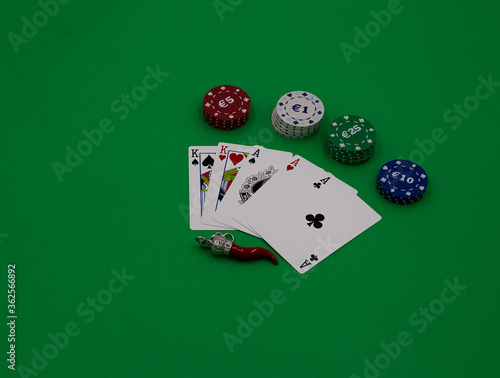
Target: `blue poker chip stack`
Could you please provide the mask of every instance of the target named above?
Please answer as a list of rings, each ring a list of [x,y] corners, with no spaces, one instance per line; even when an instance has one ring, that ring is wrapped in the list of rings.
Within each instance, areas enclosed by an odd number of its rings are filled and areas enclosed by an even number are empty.
[[[425,193],[428,185],[428,178],[426,173],[422,167],[415,163],[407,160],[391,160],[383,165],[379,172],[376,182],[376,186],[379,193],[387,200],[393,203],[406,205],[415,203],[421,199]]]

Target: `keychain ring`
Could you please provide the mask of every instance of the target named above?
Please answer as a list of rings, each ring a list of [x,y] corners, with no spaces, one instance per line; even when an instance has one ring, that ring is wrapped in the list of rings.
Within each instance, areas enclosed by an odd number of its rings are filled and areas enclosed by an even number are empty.
[[[211,240],[205,237],[199,236],[198,235],[195,239],[196,241],[200,243],[201,247],[207,249],[211,248],[212,244]]]

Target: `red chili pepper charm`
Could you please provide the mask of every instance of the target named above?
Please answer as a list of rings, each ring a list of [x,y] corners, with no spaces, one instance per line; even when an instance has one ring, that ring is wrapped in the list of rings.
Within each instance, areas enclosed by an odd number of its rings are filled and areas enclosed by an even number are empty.
[[[266,258],[272,261],[276,265],[278,265],[278,261],[274,254],[268,250],[264,248],[260,247],[242,247],[237,245],[233,243],[229,253],[229,257],[233,257],[237,259],[246,261],[261,258]]]
[[[278,266],[278,260],[272,252],[262,247],[242,247],[235,244],[233,235],[228,233],[224,234],[218,232],[209,239],[201,236],[196,237],[196,241],[198,241],[202,247],[202,248],[211,249],[212,253],[216,255],[225,255],[240,260],[247,261],[262,258],[268,259]]]

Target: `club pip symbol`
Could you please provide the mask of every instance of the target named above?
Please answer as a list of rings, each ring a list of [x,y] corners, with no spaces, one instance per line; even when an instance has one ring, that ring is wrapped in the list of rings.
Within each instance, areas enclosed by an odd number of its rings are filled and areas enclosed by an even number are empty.
[[[323,214],[317,214],[315,215],[311,214],[307,214],[305,218],[308,222],[307,224],[310,228],[311,226],[311,225],[318,229],[322,227],[323,226],[322,221],[326,220]]]
[[[226,108],[230,104],[234,103],[235,100],[230,96],[229,96],[224,99],[219,101],[219,107],[224,108]]]

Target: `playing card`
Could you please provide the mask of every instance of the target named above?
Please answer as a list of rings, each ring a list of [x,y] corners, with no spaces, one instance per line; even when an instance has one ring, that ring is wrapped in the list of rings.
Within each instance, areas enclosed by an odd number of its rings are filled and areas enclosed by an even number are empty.
[[[273,175],[273,181],[278,181],[287,176],[298,176],[297,180],[308,181],[315,179],[316,186],[325,188],[328,182],[330,186],[334,186],[339,191],[345,191],[346,193],[357,194],[357,190],[351,187],[323,169],[315,165],[297,154],[280,170]],[[232,218],[243,227],[250,230],[255,234],[259,234],[249,223],[247,214],[252,206],[254,206],[254,200],[242,207],[231,213]],[[267,185],[260,190],[254,196],[260,198],[260,204],[263,208],[268,200],[270,202],[279,201],[282,194],[272,188],[279,187],[276,184],[271,186]],[[298,190],[298,188],[292,187],[286,189],[292,191]],[[264,212],[268,210],[263,209]],[[240,229],[240,227],[234,227]]]
[[[213,227],[201,223],[201,219],[204,209],[206,196],[216,155],[217,146],[193,146],[188,148],[189,174],[189,191],[190,213],[190,228],[193,230],[204,230],[213,229]],[[226,227],[225,229],[230,229]]]
[[[213,166],[212,177],[209,184],[205,201],[205,205],[201,221],[204,225],[210,225],[218,229],[223,228],[222,224],[212,219],[220,204],[231,187],[233,182],[237,175],[239,170],[245,161],[249,152],[253,150],[254,146],[246,146],[220,142],[217,148]]]
[[[322,184],[324,189],[328,181],[324,183],[318,178],[325,174],[329,175],[332,180],[329,185],[334,186],[340,190],[353,194],[358,194],[357,190],[334,176],[330,173],[321,168],[304,158],[296,154],[290,161],[286,168],[282,177],[289,176],[298,176],[302,182],[307,182],[311,179],[316,180],[312,186],[320,189]]]
[[[259,190],[277,173],[281,170],[286,169],[286,165],[293,155],[289,152],[267,149],[258,145],[250,152],[246,161],[242,166],[232,184],[232,189],[225,194],[224,201],[219,204],[219,208],[211,218],[227,226],[235,228],[253,235],[258,236],[252,230],[233,219],[233,215],[239,212],[245,206],[250,203],[252,195]]]
[[[351,240],[379,221],[381,217],[356,195],[353,190],[346,190],[346,185],[329,173],[318,169],[313,174],[312,169],[298,169],[304,159],[299,157],[296,165],[290,164],[289,172],[297,169],[297,172],[283,174],[269,181],[262,193],[258,192],[252,200],[252,206],[245,210],[245,218],[251,227],[300,273],[304,273]]]

